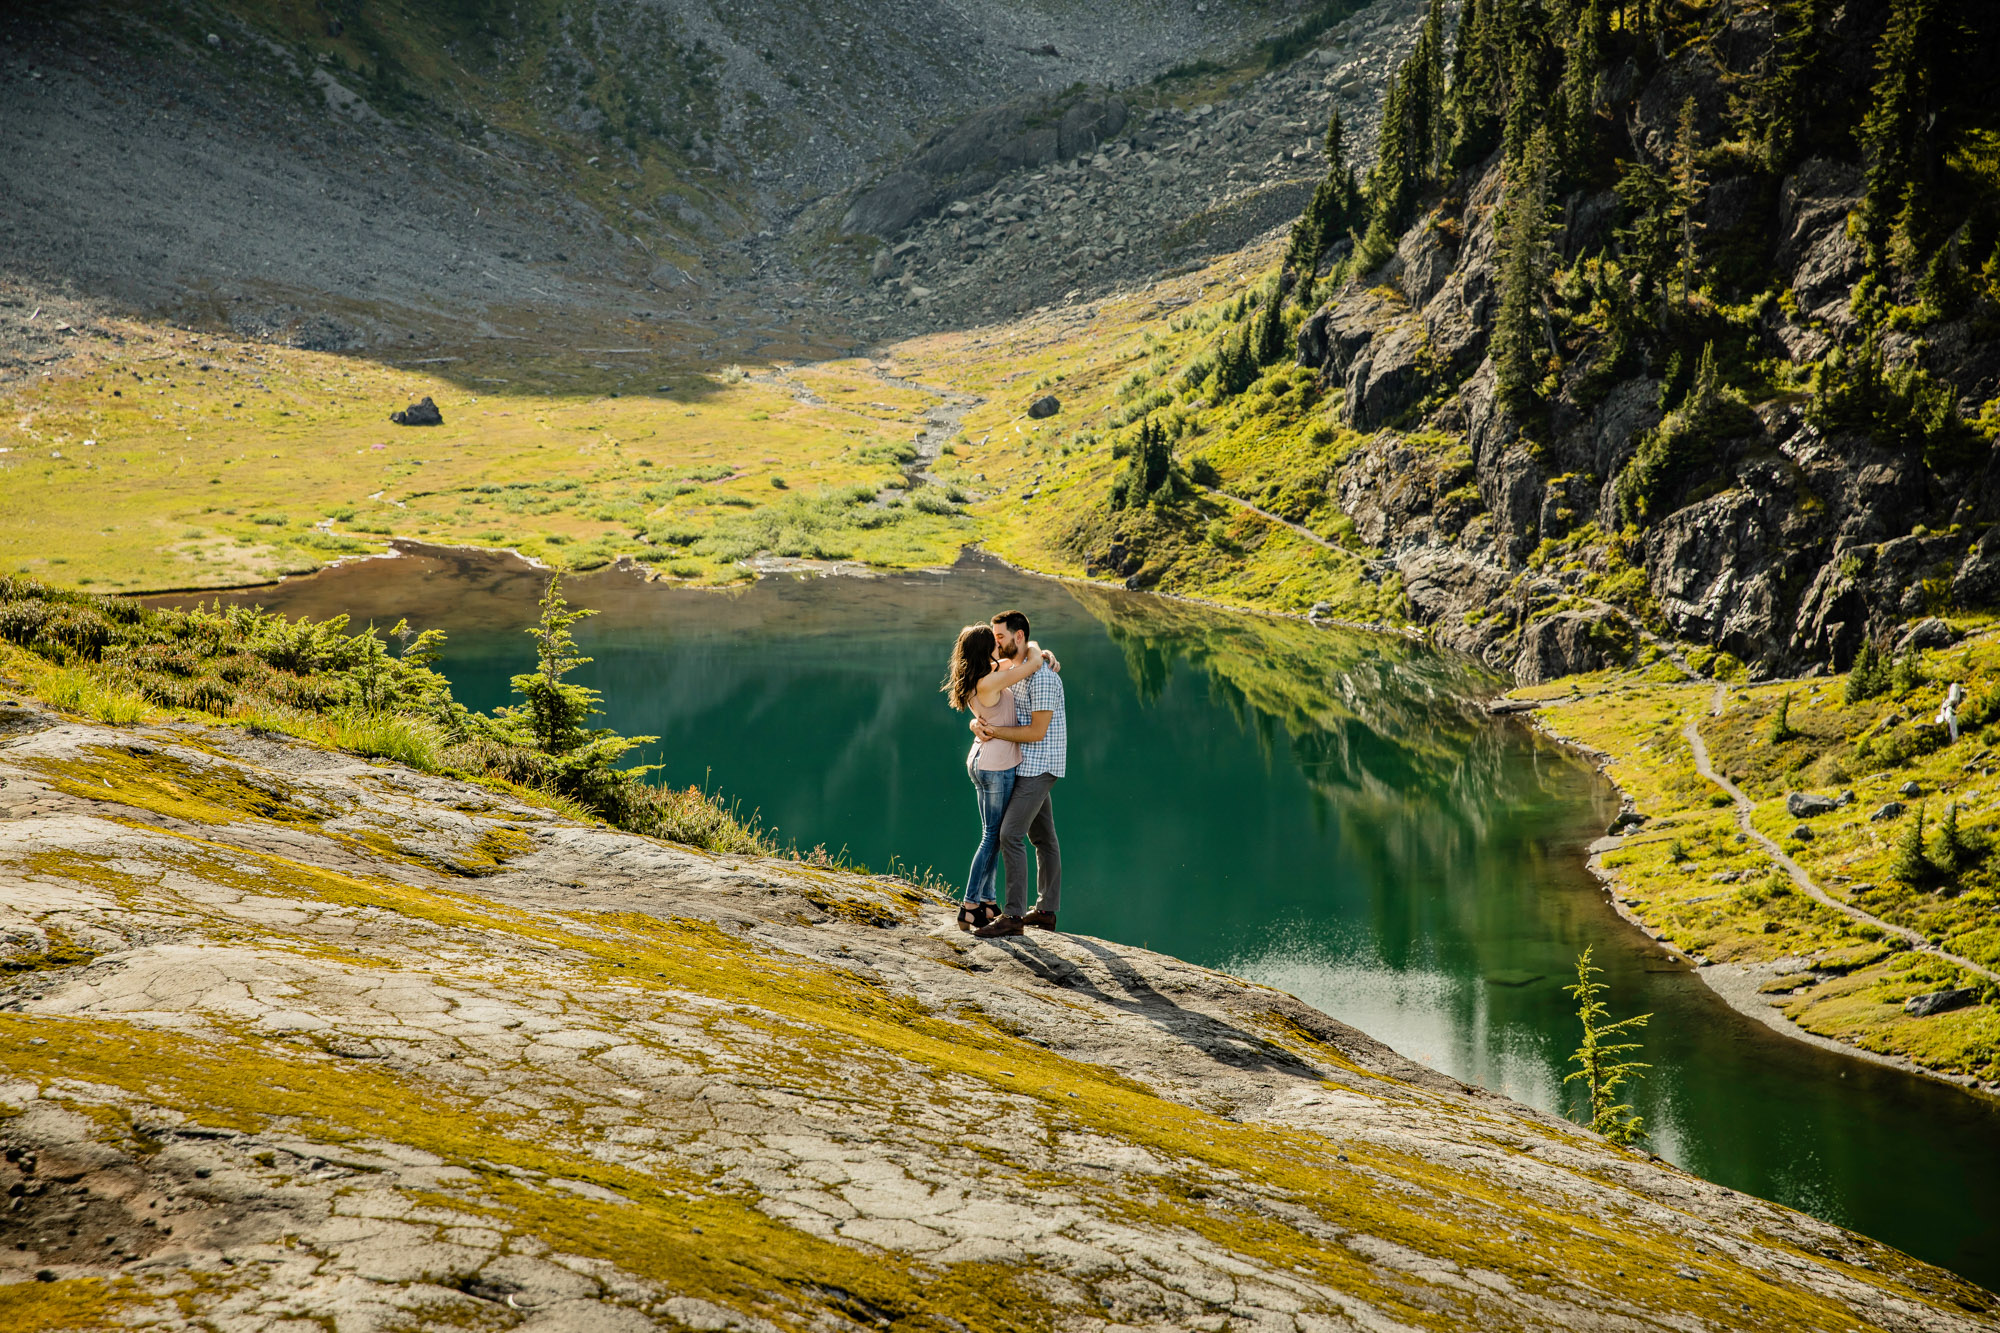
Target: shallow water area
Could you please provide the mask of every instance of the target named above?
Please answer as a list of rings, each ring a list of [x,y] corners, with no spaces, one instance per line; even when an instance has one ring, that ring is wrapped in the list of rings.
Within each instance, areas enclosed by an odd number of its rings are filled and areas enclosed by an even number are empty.
[[[602,612],[577,628],[592,663],[578,677],[605,692],[608,726],[662,738],[646,755],[672,784],[706,783],[758,810],[787,843],[842,849],[874,868],[927,866],[960,883],[977,837],[963,716],[946,708],[937,687],[957,628],[1012,606],[1030,614],[1037,638],[1061,655],[1070,719],[1069,773],[1055,793],[1065,866],[1064,928],[1152,948],[1280,987],[1438,1069],[1546,1109],[1563,1110],[1565,1062],[1577,1039],[1574,1003],[1563,991],[1585,946],[1604,968],[1614,1015],[1651,1011],[1642,1057],[1653,1065],[1632,1097],[1658,1153],[1708,1178],[1847,1225],[1989,1286],[2000,1286],[2000,1198],[1976,1183],[2000,1180],[2000,1105],[1953,1087],[1805,1046],[1736,1014],[1668,953],[1618,917],[1582,863],[1615,803],[1590,769],[1517,723],[1487,719],[1476,700],[1499,684],[1466,663],[1393,636],[1353,633],[1030,577],[974,561],[952,572],[871,577],[774,577],[732,592],[679,590],[612,570],[566,581],[572,602]],[[306,615],[441,628],[451,636],[442,667],[470,707],[509,703],[508,678],[533,662],[527,634],[546,575],[487,554],[428,551],[355,564],[226,599]]]

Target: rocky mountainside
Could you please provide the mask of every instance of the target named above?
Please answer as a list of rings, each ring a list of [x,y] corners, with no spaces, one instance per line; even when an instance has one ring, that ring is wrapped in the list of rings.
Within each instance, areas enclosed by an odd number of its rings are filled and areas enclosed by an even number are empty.
[[[1476,145],[1466,166],[1446,165],[1412,225],[1365,260],[1339,266],[1340,287],[1299,329],[1297,357],[1339,391],[1343,422],[1367,437],[1328,483],[1363,539],[1396,561],[1414,614],[1451,642],[1534,681],[1629,658],[1643,629],[1716,647],[1760,673],[1844,668],[1866,639],[1938,611],[1989,608],[2000,593],[2000,496],[1991,449],[2000,384],[1993,260],[2000,188],[1988,147],[2000,117],[1975,65],[1996,47],[1992,22],[1971,20],[1951,35],[1919,5],[1705,7],[1642,43],[1612,35],[1588,71],[1589,94],[1572,114],[1559,101],[1583,44],[1550,19],[1552,129],[1574,116],[1568,162],[1535,159],[1525,140]],[[1924,131],[1884,125],[1909,61],[1939,111]],[[1878,195],[1893,150],[1918,163],[1892,238]],[[1520,298],[1516,352],[1505,345],[1510,273]],[[1456,71],[1476,38],[1460,23]],[[1541,234],[1522,239],[1529,209]]]
[[[1419,0],[1378,0],[1325,30],[1300,56],[1214,90],[1213,100],[1190,100],[1198,80],[1182,79],[1123,92],[1079,92],[1066,101],[1002,106],[956,123],[852,200],[840,228],[880,236],[886,244],[870,256],[868,299],[850,301],[871,322],[898,329],[974,325],[1042,305],[1072,301],[1241,248],[1297,216],[1323,170],[1319,141],[1329,114],[1339,111],[1362,151],[1372,150],[1381,94],[1413,40],[1424,10]]]
[[[912,885],[801,864],[706,854],[566,819],[504,793],[227,728],[89,726],[17,702],[0,707],[0,1182],[0,1320],[6,1327],[716,1329],[1494,1328],[1977,1329],[2000,1326],[1987,1294],[1858,1236],[1704,1182],[1563,1123],[1433,1074],[1281,994],[1134,949],[1054,934],[983,946],[951,931],[945,908]]]
[[[1008,99],[1044,99],[1080,81],[1108,88],[1146,82],[1177,63],[1230,53],[1295,20],[1294,6],[1242,2],[914,6],[898,0],[853,0],[812,11],[702,3],[513,6],[477,1],[399,10],[342,1],[304,9],[243,0],[218,6],[21,5],[0,20],[0,117],[11,129],[0,163],[0,268],[39,295],[61,289],[183,322],[337,350],[533,333],[539,325],[609,325],[636,317],[673,321],[794,300],[847,273],[812,244],[780,242],[803,208],[843,193],[940,127]]]

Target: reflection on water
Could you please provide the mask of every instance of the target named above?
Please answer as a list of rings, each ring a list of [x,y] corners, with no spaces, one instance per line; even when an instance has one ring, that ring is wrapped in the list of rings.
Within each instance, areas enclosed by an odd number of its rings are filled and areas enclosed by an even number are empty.
[[[733,594],[681,592],[610,573],[571,581],[571,598],[603,613],[578,629],[615,728],[662,737],[656,759],[673,783],[707,781],[750,804],[799,845],[847,845],[866,863],[930,865],[957,879],[978,835],[961,761],[967,733],[936,690],[957,627],[1013,605],[1032,615],[1037,636],[1061,653],[1071,718],[1070,774],[1056,790],[1067,880],[1063,926],[1175,954],[1284,988],[1433,1067],[1547,1109],[1561,1109],[1576,1023],[1565,985],[1582,948],[1595,948],[1617,1013],[1652,1011],[1644,1058],[1655,1066],[1634,1097],[1660,1153],[1710,1178],[1855,1227],[1990,1285],[2000,1280],[2000,1201],[1965,1182],[2000,1179],[2000,1115],[1992,1102],[1797,1044],[1738,1016],[1614,914],[1582,867],[1583,847],[1609,816],[1609,793],[1588,769],[1520,727],[1487,720],[1472,697],[1492,682],[1470,666],[1396,637],[1348,633],[973,567],[942,576],[767,581]],[[362,564],[240,597],[292,612],[434,626],[453,636],[442,665],[471,706],[507,703],[507,677],[525,666],[540,576],[481,558],[412,557]]]

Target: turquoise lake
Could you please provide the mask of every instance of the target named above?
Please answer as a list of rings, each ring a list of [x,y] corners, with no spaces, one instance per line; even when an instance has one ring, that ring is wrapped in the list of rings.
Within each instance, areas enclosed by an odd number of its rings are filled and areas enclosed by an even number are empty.
[[[578,676],[605,693],[608,726],[661,738],[646,754],[673,784],[705,783],[751,807],[789,843],[842,849],[869,867],[930,867],[959,884],[979,833],[962,759],[968,734],[937,689],[957,627],[1016,606],[1032,617],[1036,637],[1061,655],[1071,726],[1069,772],[1055,795],[1065,863],[1064,928],[1159,950],[1280,987],[1437,1069],[1549,1110],[1563,1109],[1565,1061],[1577,1038],[1573,1001],[1560,990],[1587,946],[1605,969],[1614,1013],[1651,1012],[1644,1056],[1654,1066],[1634,1097],[1658,1153],[1705,1177],[1859,1230],[1994,1288],[2000,1277],[2000,1106],[1948,1086],[1803,1045],[1739,1015],[1614,911],[1582,862],[1615,806],[1614,793],[1585,766],[1516,723],[1487,719],[1476,701],[1498,684],[1466,663],[1392,636],[1341,632],[1041,579],[974,562],[949,573],[882,577],[772,577],[733,593],[677,590],[611,571],[568,581],[572,601],[602,611],[578,630],[595,662]],[[361,563],[228,598],[301,614],[441,628],[451,636],[443,665],[465,703],[483,709],[509,702],[507,678],[533,661],[527,635],[544,576],[507,560],[434,552]]]

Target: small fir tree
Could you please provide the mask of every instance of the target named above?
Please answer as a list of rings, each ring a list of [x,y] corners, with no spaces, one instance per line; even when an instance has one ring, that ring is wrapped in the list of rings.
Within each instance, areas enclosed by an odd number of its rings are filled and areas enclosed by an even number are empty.
[[[1780,698],[1778,706],[1771,719],[1768,731],[1768,739],[1775,744],[1794,739],[1799,734],[1789,722],[1789,705],[1792,695],[1788,692]]]
[[[1932,82],[1938,62],[1935,49],[1942,24],[1938,0],[1892,0],[1889,20],[1876,50],[1877,77],[1856,135],[1864,161],[1863,197],[1856,213],[1872,265],[1883,263],[1894,230],[1923,222],[1922,196],[1930,184],[1931,130],[1936,118]]]
[[[1937,870],[1947,877],[1956,878],[1972,867],[1975,858],[1972,849],[1960,829],[1957,801],[1948,804],[1946,817],[1941,821],[1932,860]]]
[[[1896,847],[1891,867],[1891,876],[1906,886],[1913,888],[1926,888],[1935,878],[1936,868],[1931,860],[1925,844],[1925,807],[1920,804],[1915,815],[1905,827]]]
[[[556,791],[598,809],[617,799],[616,789],[658,767],[651,765],[618,770],[611,765],[631,749],[657,741],[657,736],[624,737],[606,729],[589,727],[590,719],[599,712],[600,692],[565,680],[570,673],[593,660],[578,653],[570,627],[596,612],[570,609],[561,591],[561,576],[556,575],[541,600],[538,624],[527,632],[536,640],[537,669],[512,676],[510,684],[523,701],[519,706],[497,710],[497,715],[551,762],[550,779]]]
[[[1553,337],[1547,327],[1544,299],[1553,249],[1547,214],[1547,132],[1538,130],[1522,163],[1509,179],[1502,244],[1499,309],[1493,335],[1493,353],[1498,385],[1504,400],[1517,411],[1526,409],[1535,399],[1540,376],[1536,356],[1537,328],[1548,338],[1553,355]]]
[[[1669,178],[1673,210],[1678,232],[1675,271],[1680,301],[1685,305],[1698,285],[1699,263],[1695,236],[1702,227],[1699,217],[1707,186],[1706,174],[1700,163],[1701,146],[1695,123],[1697,105],[1691,95],[1684,100],[1680,111],[1675,142],[1669,163]]]
[[[1906,695],[1918,688],[1925,682],[1916,653],[1913,651],[1899,655],[1895,658],[1891,676],[1891,690],[1898,698]]]
[[[1583,1082],[1589,1101],[1589,1128],[1623,1147],[1637,1143],[1643,1135],[1643,1119],[1633,1113],[1630,1105],[1617,1100],[1621,1089],[1651,1065],[1622,1058],[1641,1048],[1640,1042],[1622,1039],[1649,1022],[1650,1014],[1635,1015],[1614,1022],[1607,1021],[1609,1012],[1602,998],[1609,986],[1594,978],[1603,971],[1592,963],[1593,949],[1587,948],[1577,959],[1577,984],[1563,989],[1577,1000],[1583,1037],[1570,1061],[1580,1067],[1565,1076],[1565,1082]]]
[[[1885,692],[1889,686],[1888,674],[1873,639],[1865,639],[1850,669],[1844,692],[1845,702],[1850,705],[1875,697]]]

